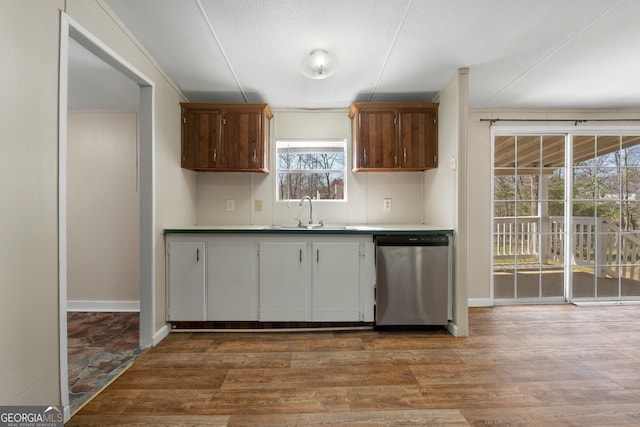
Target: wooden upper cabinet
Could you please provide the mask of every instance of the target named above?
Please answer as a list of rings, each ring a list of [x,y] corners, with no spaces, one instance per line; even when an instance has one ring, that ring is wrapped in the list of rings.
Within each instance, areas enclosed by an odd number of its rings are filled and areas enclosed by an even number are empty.
[[[421,169],[437,168],[437,150],[438,146],[437,133],[437,107],[429,109],[412,109],[400,110],[398,114],[400,131],[399,152],[401,160],[398,165],[402,168]]]
[[[437,129],[437,121],[438,103],[354,103],[348,113],[352,121],[352,131],[354,171],[421,171],[437,167],[437,150],[438,146]]]
[[[363,167],[370,168],[392,168],[396,166],[396,151],[397,139],[396,114],[394,110],[376,109],[362,111],[359,113],[357,129],[359,129],[358,136],[354,135],[354,141],[358,140],[357,149],[354,149],[354,159],[357,152],[357,163]]]
[[[199,171],[239,171],[268,173],[268,162],[270,131],[269,124],[272,114],[267,104],[219,104],[181,103],[182,113],[182,158],[181,163],[183,168]]]
[[[183,111],[182,159],[181,162],[183,168],[198,170],[215,168],[217,164],[217,156],[219,153],[219,140],[220,116],[219,111],[193,110]]]

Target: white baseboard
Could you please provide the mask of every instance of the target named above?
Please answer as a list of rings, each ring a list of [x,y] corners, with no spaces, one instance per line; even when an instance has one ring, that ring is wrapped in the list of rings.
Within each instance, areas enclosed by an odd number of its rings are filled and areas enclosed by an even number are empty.
[[[457,337],[458,332],[458,328],[456,324],[454,322],[450,321],[449,321],[447,326],[447,330],[455,337]]]
[[[71,416],[71,412],[70,405],[69,406],[68,404],[64,406],[63,411],[63,422],[66,423],[70,420]]]
[[[168,336],[171,330],[170,329],[168,325],[164,325],[164,326],[154,333],[152,339],[152,346],[155,346],[167,336]]]
[[[492,298],[469,298],[468,301],[468,307],[490,307],[494,306],[494,302]]]
[[[578,306],[594,306],[615,305],[640,305],[640,301],[634,300],[620,300],[618,301],[572,301],[572,304]]]
[[[140,312],[140,301],[79,301],[77,300],[73,301],[69,300],[67,303],[67,312],[78,312],[82,311],[91,312]]]

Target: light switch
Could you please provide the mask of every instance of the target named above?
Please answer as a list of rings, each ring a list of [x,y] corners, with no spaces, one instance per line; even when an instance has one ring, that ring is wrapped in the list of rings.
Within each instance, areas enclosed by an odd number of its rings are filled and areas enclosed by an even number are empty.
[[[226,211],[231,212],[233,212],[235,208],[235,200],[233,199],[227,199],[226,202]]]
[[[263,201],[261,200],[255,200],[255,211],[257,212],[261,212],[263,209]]]

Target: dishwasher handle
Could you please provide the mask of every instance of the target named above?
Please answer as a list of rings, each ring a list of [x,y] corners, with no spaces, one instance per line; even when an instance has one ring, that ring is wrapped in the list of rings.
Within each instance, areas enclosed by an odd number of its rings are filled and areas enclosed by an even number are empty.
[[[400,246],[404,247],[411,246],[449,246],[449,237],[445,234],[436,234],[434,235],[392,235],[376,236],[375,241],[377,246]]]

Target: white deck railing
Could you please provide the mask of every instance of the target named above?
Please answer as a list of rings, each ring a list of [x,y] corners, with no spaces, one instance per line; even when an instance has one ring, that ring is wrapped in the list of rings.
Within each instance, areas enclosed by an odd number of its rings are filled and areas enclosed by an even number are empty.
[[[606,218],[598,217],[573,217],[572,244],[573,252],[572,265],[594,267],[599,278],[607,275],[614,277],[638,278],[640,270],[638,263],[640,256],[640,240],[638,231],[625,232],[616,225],[609,222]],[[551,223],[556,224],[559,236],[564,236],[564,217],[550,217]],[[558,261],[563,261],[565,257],[560,257]]]
[[[570,234],[572,241],[572,265],[594,268],[598,277],[624,277],[638,279],[640,275],[640,240],[638,232],[624,232],[616,225],[609,222],[604,218],[582,217],[573,217],[573,229]],[[564,250],[565,228],[564,217],[553,216],[543,223],[540,217],[495,217],[494,222],[494,258],[503,260],[521,258],[531,262],[535,260],[541,265],[551,261],[564,262]]]
[[[521,256],[531,256],[540,257],[539,242],[540,217],[529,217],[511,217],[496,217],[494,220],[494,257],[499,258],[514,258],[516,255]]]

